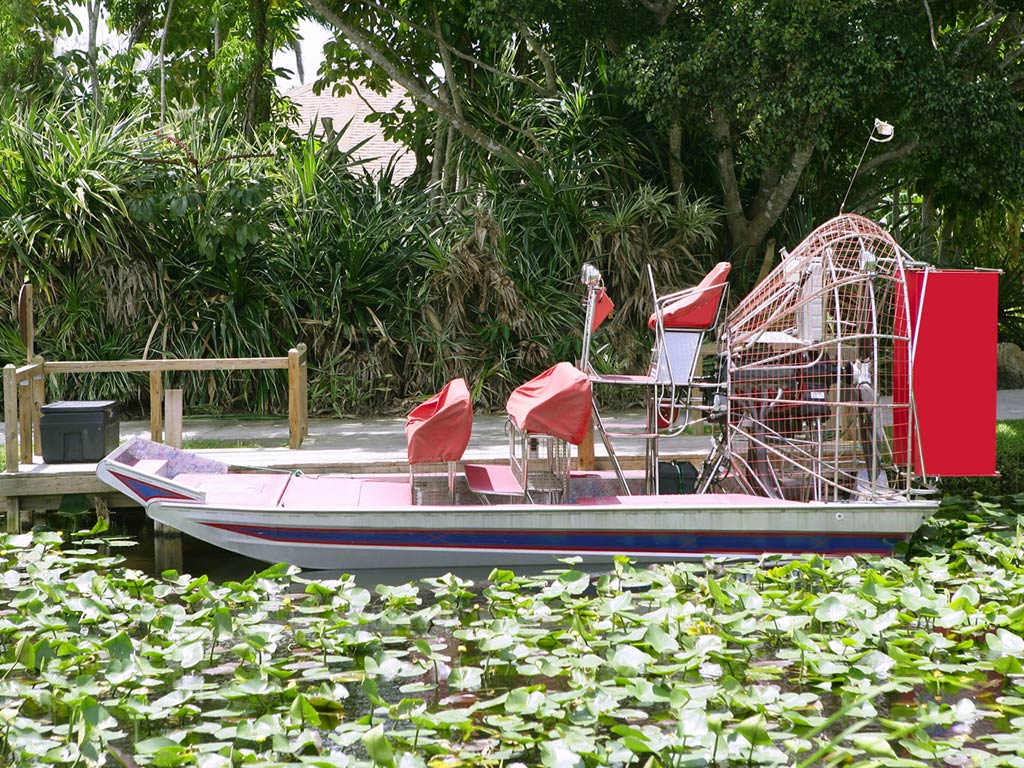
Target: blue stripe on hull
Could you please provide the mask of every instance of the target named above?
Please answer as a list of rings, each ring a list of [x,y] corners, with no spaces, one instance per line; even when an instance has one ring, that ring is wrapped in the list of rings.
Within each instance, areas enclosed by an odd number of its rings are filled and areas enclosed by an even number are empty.
[[[515,550],[558,553],[571,552],[640,552],[659,555],[697,554],[705,552],[727,554],[775,553],[796,554],[809,552],[834,555],[857,554],[890,554],[896,542],[907,538],[901,534],[779,532],[767,531],[700,531],[684,532],[623,530],[619,531],[555,530],[532,531],[510,530],[325,529],[294,527],[270,527],[254,525],[203,523],[211,527],[279,544],[311,544],[343,547],[489,550],[504,551]]]
[[[192,500],[191,497],[149,482],[111,470],[110,474],[123,484],[144,503],[156,499],[185,500]]]

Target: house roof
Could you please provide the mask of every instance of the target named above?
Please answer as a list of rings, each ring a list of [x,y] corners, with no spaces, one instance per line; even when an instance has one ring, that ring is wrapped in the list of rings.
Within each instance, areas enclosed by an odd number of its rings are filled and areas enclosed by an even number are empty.
[[[408,177],[415,169],[415,156],[401,143],[385,139],[378,123],[366,122],[366,117],[374,113],[391,112],[408,97],[403,89],[396,87],[384,96],[354,84],[346,96],[335,96],[327,90],[318,95],[313,92],[313,85],[309,83],[289,90],[284,95],[293,101],[299,113],[294,129],[305,136],[314,124],[316,134],[322,136],[326,133],[323,122],[326,117],[336,132],[345,129],[338,146],[365,163],[361,166],[371,173],[380,173],[395,156],[394,178],[398,180]]]

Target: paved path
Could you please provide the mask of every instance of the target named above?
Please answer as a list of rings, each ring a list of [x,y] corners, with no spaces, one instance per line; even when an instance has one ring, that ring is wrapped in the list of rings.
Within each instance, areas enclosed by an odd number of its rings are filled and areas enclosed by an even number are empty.
[[[329,451],[337,463],[377,461],[401,461],[406,460],[405,417],[358,419],[310,419],[308,436],[303,442],[302,451]],[[288,444],[288,423],[283,419],[228,418],[183,420],[183,438],[191,439],[244,442],[281,450]],[[506,431],[506,417],[502,415],[475,415],[472,436],[464,457],[468,460],[502,459],[508,456],[508,435]],[[700,452],[711,447],[710,437],[686,435],[676,439],[662,441],[663,450],[678,453]],[[639,428],[643,422],[643,413],[637,412],[608,417],[605,422],[612,428]],[[623,455],[643,455],[645,442],[641,439],[617,438],[615,442],[616,451]],[[121,439],[134,435],[149,437],[149,422],[128,422],[120,424]],[[607,455],[599,439],[594,449],[597,456]]]
[[[404,417],[359,419],[310,418],[309,437],[303,442],[303,450],[329,451],[337,462],[402,461],[405,457]],[[242,418],[238,417],[196,418],[185,417],[183,428],[185,439],[204,439],[220,441],[236,441],[264,446],[268,449],[284,450],[288,440],[288,420],[281,418]],[[474,420],[473,434],[465,457],[470,460],[499,459],[507,456],[507,436],[505,432],[505,417],[497,415],[477,415]],[[1006,390],[998,392],[997,417],[1002,420],[1024,419],[1024,390]],[[676,440],[663,440],[664,452],[684,453],[710,448],[710,438],[702,436],[684,436]],[[149,422],[131,421],[120,423],[121,439],[136,435],[145,437],[149,435]],[[643,453],[643,440],[616,439],[616,450],[623,455],[639,455]],[[637,425],[643,421],[641,413],[618,414],[606,419],[610,426]],[[964,403],[958,410],[965,419],[970,417],[970,403]],[[607,455],[598,439],[595,451],[598,456]],[[956,415],[951,412],[951,424],[955,423]],[[3,438],[0,430],[0,445]]]

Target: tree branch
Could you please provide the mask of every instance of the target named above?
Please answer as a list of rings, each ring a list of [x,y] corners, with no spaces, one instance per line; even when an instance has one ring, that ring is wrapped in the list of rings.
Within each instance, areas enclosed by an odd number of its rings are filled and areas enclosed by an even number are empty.
[[[874,156],[861,165],[860,172],[864,174],[869,174],[874,172],[881,167],[891,162],[902,159],[910,155],[915,151],[919,144],[918,139],[912,139],[885,152]]]
[[[350,43],[384,70],[393,81],[406,89],[409,94],[448,122],[470,141],[486,151],[515,162],[531,166],[536,165],[534,160],[519,153],[478,129],[459,116],[451,104],[441,99],[420,84],[415,78],[404,72],[355,28],[327,6],[324,0],[302,0],[313,12],[344,35]]]
[[[1019,39],[1021,35],[1021,16],[1019,11],[1015,11],[1008,14],[1004,17],[996,16],[991,17],[985,23],[990,22],[994,23],[1002,18],[998,28],[988,41],[987,46],[989,51],[994,55],[996,51],[1007,42],[1015,39]]]
[[[1018,48],[1004,58],[1003,62],[1000,63],[1000,69],[1005,69],[1016,62],[1019,58],[1024,57],[1024,42]]]
[[[923,0],[923,2],[928,21],[929,31],[931,43],[934,50],[938,50],[938,45],[935,30],[934,22],[930,6],[928,0]]]
[[[441,34],[414,22],[403,14],[399,13],[392,7],[385,6],[375,0],[360,0],[381,13],[389,15],[412,30],[428,36],[452,55],[481,69],[501,77],[527,86],[539,93],[545,95],[544,89],[530,78],[508,72],[481,60],[461,50],[447,42]]]
[[[527,45],[541,63],[545,74],[545,95],[549,97],[553,97],[557,94],[558,88],[558,81],[552,58],[534,34],[529,31],[526,27],[522,27],[522,34]]]

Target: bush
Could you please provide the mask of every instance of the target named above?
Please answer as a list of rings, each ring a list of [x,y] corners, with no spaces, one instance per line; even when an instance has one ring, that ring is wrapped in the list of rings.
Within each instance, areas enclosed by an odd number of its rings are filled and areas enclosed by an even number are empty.
[[[1006,496],[1024,492],[1024,420],[999,421],[996,426],[996,468],[999,475],[991,477],[949,478],[942,481],[942,489],[946,494],[967,496],[976,493],[985,497]]]

